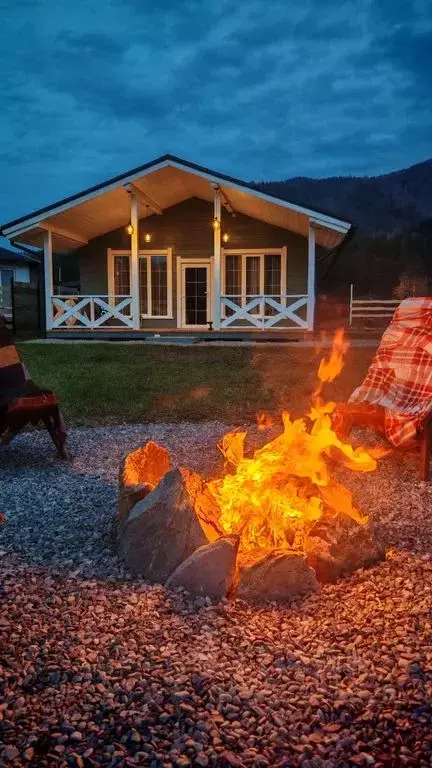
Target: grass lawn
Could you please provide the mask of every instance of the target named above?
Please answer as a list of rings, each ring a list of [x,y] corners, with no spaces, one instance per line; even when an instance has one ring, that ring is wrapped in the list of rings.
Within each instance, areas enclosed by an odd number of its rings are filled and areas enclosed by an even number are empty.
[[[266,410],[274,414],[285,408],[295,415],[300,415],[308,409],[310,395],[316,383],[316,371],[320,356],[313,349],[295,348],[252,349],[248,348],[208,348],[173,346],[116,345],[108,343],[90,344],[71,343],[66,345],[22,344],[20,351],[32,377],[39,385],[53,389],[58,395],[64,415],[69,424],[88,425],[152,421],[191,421],[218,420],[239,424],[252,421],[259,410]],[[345,368],[338,380],[325,392],[329,399],[345,399],[363,377],[373,354],[372,349],[352,349],[348,354]]]

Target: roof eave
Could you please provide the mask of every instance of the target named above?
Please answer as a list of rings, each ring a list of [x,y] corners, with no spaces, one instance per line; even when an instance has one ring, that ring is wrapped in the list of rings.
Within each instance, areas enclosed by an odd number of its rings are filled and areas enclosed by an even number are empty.
[[[0,227],[0,233],[8,238],[17,236],[26,230],[42,222],[46,218],[61,212],[110,190],[139,178],[166,166],[171,166],[184,171],[193,171],[204,178],[215,184],[227,184],[232,187],[243,191],[265,201],[307,216],[319,225],[333,229],[341,234],[346,234],[351,226],[350,222],[296,204],[277,196],[264,193],[247,183],[224,174],[219,174],[209,169],[181,159],[171,155],[163,155],[155,160],[125,173],[112,178],[107,181],[91,187],[81,192],[63,199],[55,203],[37,210],[30,214],[16,219],[6,223]]]

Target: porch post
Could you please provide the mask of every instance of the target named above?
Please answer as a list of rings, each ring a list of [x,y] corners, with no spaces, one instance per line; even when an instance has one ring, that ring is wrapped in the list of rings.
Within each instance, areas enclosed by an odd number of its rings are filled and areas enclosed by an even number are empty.
[[[53,276],[52,253],[52,234],[50,230],[46,230],[43,237],[44,251],[44,284],[45,306],[45,318],[46,330],[52,329],[53,323],[52,297],[53,293]]]
[[[221,195],[219,186],[214,186],[214,219],[213,223],[214,241],[213,276],[213,326],[216,331],[220,328],[221,316],[221,228]]]
[[[313,222],[309,218],[308,249],[308,266],[307,289],[308,298],[307,299],[307,322],[309,330],[313,330],[314,326],[315,296],[315,231]]]
[[[140,313],[139,290],[139,261],[138,256],[139,244],[139,202],[137,197],[134,192],[130,192],[130,222],[132,226],[131,239],[130,279],[130,291],[132,299],[131,304],[133,327],[138,330],[140,327]]]

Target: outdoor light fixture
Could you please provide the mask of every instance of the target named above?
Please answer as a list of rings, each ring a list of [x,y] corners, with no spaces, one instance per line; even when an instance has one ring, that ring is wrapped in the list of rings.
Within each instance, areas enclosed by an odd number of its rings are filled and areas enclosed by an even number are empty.
[[[224,233],[222,238],[224,243],[227,243],[229,241],[230,237],[231,236],[227,233]]]
[[[212,224],[214,230],[219,230],[221,225],[220,219],[214,218]]]
[[[152,238],[152,237],[150,233],[146,233],[145,232],[144,239],[146,243],[150,243]]]
[[[126,230],[127,234],[129,235],[133,235],[134,233],[134,228],[132,224],[131,223],[127,225]]]

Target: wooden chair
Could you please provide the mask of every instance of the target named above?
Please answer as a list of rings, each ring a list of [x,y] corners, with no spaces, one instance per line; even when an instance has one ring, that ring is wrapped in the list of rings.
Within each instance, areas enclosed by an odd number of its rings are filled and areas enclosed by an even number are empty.
[[[408,448],[416,443],[420,442],[420,475],[422,480],[429,481],[432,438],[432,297],[413,297],[402,301],[396,310],[388,327],[384,332],[381,341],[363,382],[352,394],[348,403],[337,406],[333,415],[335,430],[346,436],[354,425],[369,427],[381,433],[397,448]]]
[[[66,432],[56,397],[52,391],[41,389],[30,380],[4,320],[0,316],[0,444],[6,445],[28,424],[44,424],[56,448],[58,455],[63,459],[67,458],[65,445],[66,441]]]
[[[348,438],[354,426],[371,429],[385,438],[385,410],[381,406],[367,403],[342,403],[337,405],[332,417],[333,427],[339,438],[343,440]],[[431,406],[431,415],[425,420],[423,428],[418,435],[418,441],[420,449],[420,480],[427,482],[430,480],[430,467],[432,448],[432,403]]]

